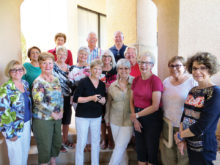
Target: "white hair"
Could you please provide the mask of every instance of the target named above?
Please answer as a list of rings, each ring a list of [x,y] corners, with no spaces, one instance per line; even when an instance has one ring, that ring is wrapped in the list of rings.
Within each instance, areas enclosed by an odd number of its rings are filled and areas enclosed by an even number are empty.
[[[58,46],[57,48],[56,46],[56,53],[57,55],[59,51],[62,51],[66,53],[67,55],[67,51],[66,47],[62,46]]]
[[[143,57],[150,57],[152,63],[155,64],[155,58],[153,54],[151,52],[147,51],[143,53],[138,57],[138,61]]]
[[[111,63],[113,64],[111,64],[114,69],[116,66],[115,58],[112,52],[110,51],[112,50],[107,49],[109,50],[105,50],[101,56],[101,61],[104,55],[108,55],[111,56]]]
[[[79,48],[78,51],[78,56],[80,52],[83,51],[85,51],[88,55],[90,53],[89,48],[85,46],[83,46]]]
[[[121,36],[124,40],[124,36],[122,32],[120,31],[116,31],[114,34],[114,38],[118,32],[119,33],[120,33]]]
[[[130,69],[131,68],[131,64],[130,64],[129,60],[123,58],[119,60],[118,61],[116,67],[117,69],[122,66],[126,67]]]
[[[90,35],[94,34],[97,40],[97,36],[95,32],[90,32],[87,37],[87,41],[89,39]]]

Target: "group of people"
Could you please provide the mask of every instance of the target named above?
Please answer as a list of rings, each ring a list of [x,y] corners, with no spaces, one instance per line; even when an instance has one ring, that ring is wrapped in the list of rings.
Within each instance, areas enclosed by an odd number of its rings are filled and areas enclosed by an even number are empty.
[[[122,32],[118,31],[114,34],[115,45],[109,49],[104,51],[96,47],[97,38],[95,33],[91,32],[87,37],[88,47],[80,47],[77,56],[77,63],[73,66],[72,53],[63,46],[66,41],[65,33],[57,33],[55,37],[56,48],[43,53],[36,45],[28,50],[29,63],[22,64],[15,60],[10,61],[5,69],[5,73],[9,80],[0,87],[0,130],[5,136],[10,164],[22,165],[27,164],[28,152],[30,147],[31,127],[37,143],[39,164],[56,164],[56,159],[60,151],[65,151],[66,147],[75,147],[72,143],[68,141],[69,124],[71,123],[72,107],[74,107],[77,136],[75,158],[75,165],[84,165],[84,150],[87,144],[91,144],[91,165],[99,165],[99,153],[100,149],[112,148],[113,150],[109,165],[128,165],[128,159],[126,149],[133,135],[135,138],[138,165],[158,165],[158,155],[161,133],[168,134],[168,129],[163,126],[163,117],[168,119],[172,124],[174,139],[169,147],[161,142],[161,160],[164,165],[188,164],[193,165],[211,165],[216,156],[217,148],[217,141],[215,135],[217,124],[220,114],[220,88],[212,82],[211,76],[218,72],[219,66],[215,56],[207,52],[200,52],[191,57],[187,61],[181,56],[172,57],[167,64],[170,74],[162,83],[159,77],[152,73],[155,62],[154,56],[149,51],[138,55],[136,47],[124,45],[123,41],[124,37]]]

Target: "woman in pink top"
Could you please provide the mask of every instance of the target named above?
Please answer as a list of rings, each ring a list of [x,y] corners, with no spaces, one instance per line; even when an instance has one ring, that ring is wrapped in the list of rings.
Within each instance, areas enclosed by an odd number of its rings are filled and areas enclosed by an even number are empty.
[[[132,89],[130,100],[131,115],[131,119],[134,125],[135,130],[136,148],[138,159],[138,165],[144,165],[149,164],[147,165],[157,164],[157,157],[159,145],[159,139],[162,126],[162,120],[161,99],[161,94],[163,90],[163,86],[161,80],[155,75],[151,71],[154,65],[154,57],[148,51],[139,57],[138,62],[139,67],[141,74],[141,76],[136,77],[133,82],[131,89]]]

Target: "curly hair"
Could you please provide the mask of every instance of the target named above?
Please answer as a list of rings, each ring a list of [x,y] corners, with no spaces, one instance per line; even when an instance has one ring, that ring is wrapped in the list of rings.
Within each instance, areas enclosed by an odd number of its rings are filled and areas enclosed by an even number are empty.
[[[217,57],[208,52],[199,52],[197,53],[193,56],[189,58],[188,59],[186,65],[187,69],[189,73],[193,73],[192,72],[193,63],[196,62],[199,64],[201,64],[205,65],[208,70],[209,74],[212,75],[216,74],[219,70],[219,65],[217,59]]]

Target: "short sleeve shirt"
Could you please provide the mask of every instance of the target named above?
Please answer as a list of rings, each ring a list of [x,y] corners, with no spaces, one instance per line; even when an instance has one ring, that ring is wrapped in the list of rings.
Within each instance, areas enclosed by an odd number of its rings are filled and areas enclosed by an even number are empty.
[[[133,81],[132,86],[132,88],[131,88],[133,92],[134,106],[140,108],[144,108],[148,107],[152,105],[152,93],[156,91],[164,92],[163,91],[163,85],[160,79],[156,75],[152,75],[152,76],[145,80],[143,80],[141,76],[136,77]],[[160,106],[161,108],[161,104],[160,102]]]

